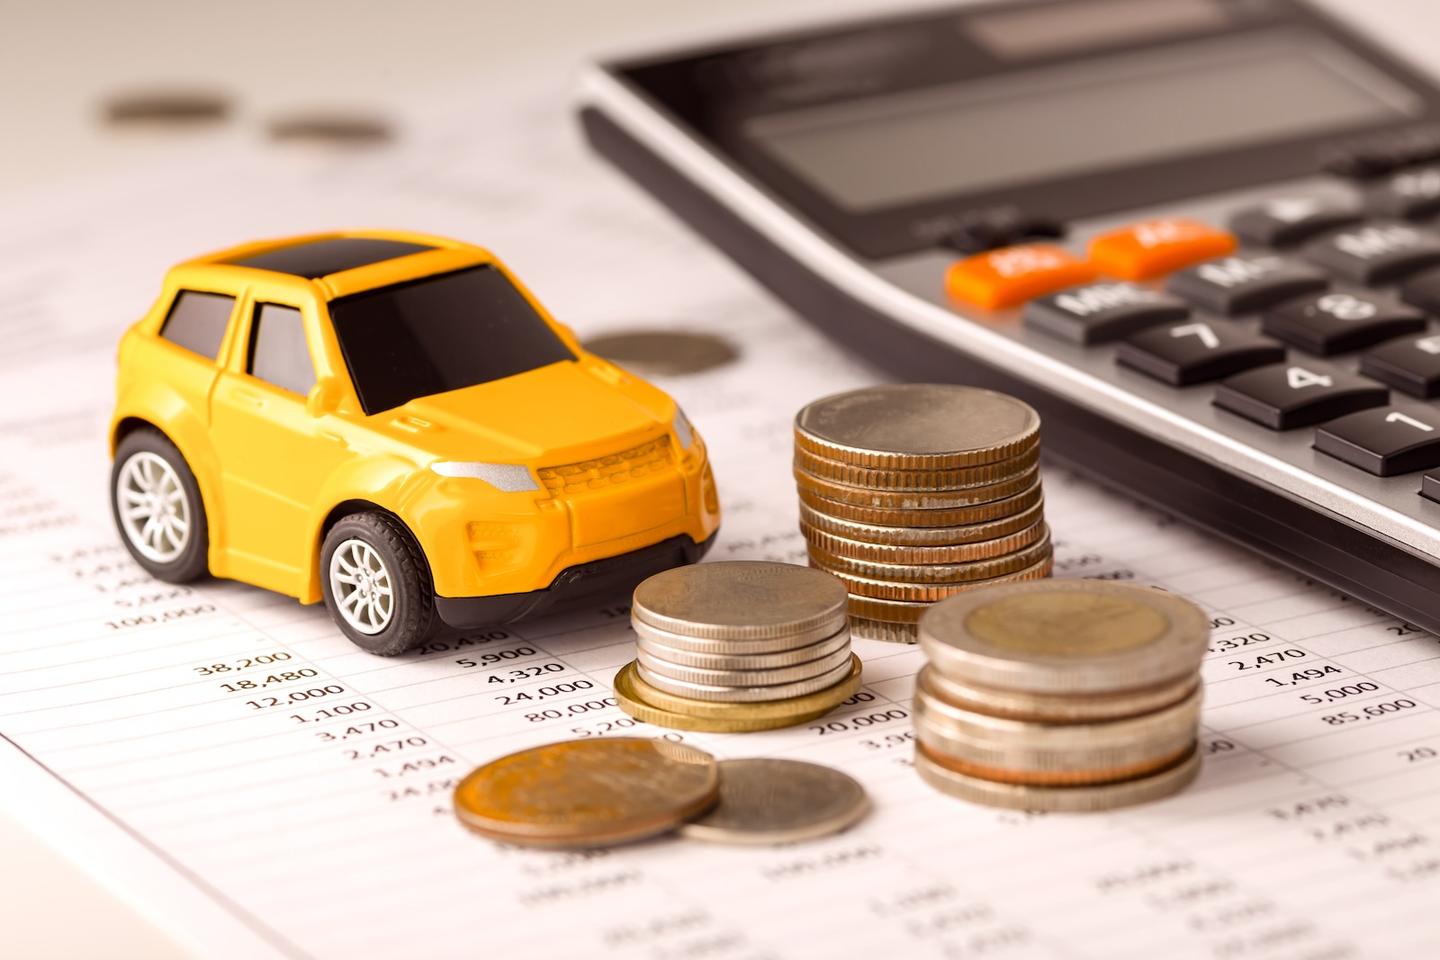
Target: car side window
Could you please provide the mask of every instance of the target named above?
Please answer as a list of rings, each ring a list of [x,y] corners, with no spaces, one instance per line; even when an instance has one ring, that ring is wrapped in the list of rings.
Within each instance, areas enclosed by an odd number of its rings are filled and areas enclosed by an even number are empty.
[[[259,302],[256,306],[251,327],[247,366],[248,373],[273,385],[306,396],[315,383],[316,376],[306,341],[301,312],[293,307]]]
[[[235,298],[227,295],[187,290],[181,290],[175,298],[160,331],[162,337],[192,352],[213,360],[218,358],[218,353],[234,306]]]

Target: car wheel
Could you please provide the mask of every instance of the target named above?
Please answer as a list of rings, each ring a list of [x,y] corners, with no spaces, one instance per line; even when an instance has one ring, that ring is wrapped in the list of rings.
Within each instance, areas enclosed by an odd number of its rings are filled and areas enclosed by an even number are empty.
[[[118,446],[111,473],[110,485],[112,514],[125,547],[140,566],[160,580],[177,584],[192,581],[208,573],[208,534],[207,519],[197,482],[177,448],[162,434],[151,428],[140,428],[126,435]]]
[[[380,512],[367,512],[344,517],[326,534],[321,553],[321,577],[326,605],[339,628],[355,644],[369,652],[384,656],[398,655],[429,638],[437,623],[429,567],[409,531],[396,519]]]

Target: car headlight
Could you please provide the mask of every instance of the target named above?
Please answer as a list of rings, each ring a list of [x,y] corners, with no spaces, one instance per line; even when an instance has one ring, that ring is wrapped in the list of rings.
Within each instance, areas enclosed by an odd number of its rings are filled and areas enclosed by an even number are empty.
[[[483,481],[504,492],[521,492],[538,490],[539,486],[528,469],[522,465],[481,462],[449,461],[440,461],[431,464],[431,470],[442,477],[476,479]]]
[[[675,414],[672,424],[672,428],[680,445],[683,450],[689,450],[694,444],[695,432],[693,427],[681,408],[677,405]]]

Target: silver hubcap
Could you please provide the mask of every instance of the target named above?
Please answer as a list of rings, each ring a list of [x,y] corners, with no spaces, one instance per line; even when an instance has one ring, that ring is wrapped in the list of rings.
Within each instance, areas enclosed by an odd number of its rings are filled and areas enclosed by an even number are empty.
[[[341,543],[332,554],[329,566],[329,581],[336,606],[346,623],[362,634],[371,635],[379,633],[388,626],[394,611],[393,587],[389,572],[378,552],[362,540],[350,539]]]
[[[123,464],[118,474],[116,496],[121,527],[131,546],[147,559],[159,563],[171,563],[183,553],[190,540],[192,521],[190,506],[176,471],[162,458],[154,453],[142,451],[131,455]]]

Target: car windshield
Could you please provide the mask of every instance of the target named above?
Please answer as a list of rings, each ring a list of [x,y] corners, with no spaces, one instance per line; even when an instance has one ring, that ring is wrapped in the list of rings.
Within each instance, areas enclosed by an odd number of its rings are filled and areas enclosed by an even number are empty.
[[[329,308],[339,344],[365,414],[391,409],[414,399],[491,381],[575,357],[502,272],[488,265],[365,291],[330,302]]]

